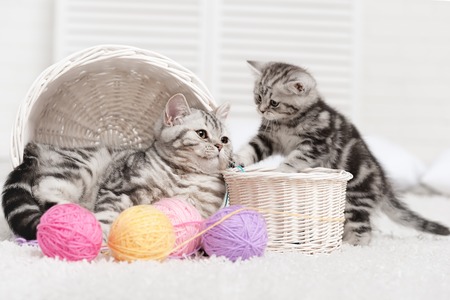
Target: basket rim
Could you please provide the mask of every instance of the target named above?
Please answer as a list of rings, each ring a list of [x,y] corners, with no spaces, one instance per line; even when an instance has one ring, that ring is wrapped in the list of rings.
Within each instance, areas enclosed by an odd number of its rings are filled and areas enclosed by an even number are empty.
[[[159,53],[144,49],[132,46],[115,44],[102,44],[83,49],[73,53],[54,63],[41,72],[29,88],[23,101],[20,105],[17,112],[11,133],[10,155],[13,168],[19,165],[22,160],[23,153],[25,145],[30,139],[29,119],[30,119],[33,106],[53,81],[68,73],[74,68],[85,65],[97,63],[106,60],[114,58],[131,59],[141,60],[159,67],[163,71],[167,72],[172,76],[192,89],[193,93],[201,105],[208,109],[214,109],[217,105],[213,97],[203,82],[192,72],[173,60]]]
[[[224,178],[230,178],[235,177],[252,179],[255,178],[271,178],[275,179],[304,180],[331,180],[348,181],[352,179],[353,175],[345,170],[339,169],[333,169],[320,167],[312,168],[308,168],[296,173],[285,173],[274,170],[276,168],[258,167],[251,166],[244,169],[242,168],[230,168],[223,171]]]

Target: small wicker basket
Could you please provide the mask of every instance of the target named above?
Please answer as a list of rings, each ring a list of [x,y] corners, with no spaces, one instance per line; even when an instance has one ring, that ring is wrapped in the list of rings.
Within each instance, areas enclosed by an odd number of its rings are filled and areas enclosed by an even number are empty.
[[[47,68],[33,83],[18,113],[12,135],[11,153],[13,166],[16,167],[21,162],[25,145],[31,141],[69,147],[104,145],[119,147],[144,147],[152,140],[154,122],[159,118],[168,99],[175,93],[183,93],[191,106],[206,109],[215,109],[215,102],[205,86],[194,74],[169,58],[153,52],[128,46],[110,45],[102,45],[83,50],[72,55]]]
[[[234,169],[230,169],[223,173],[228,189],[230,204],[238,204],[254,208],[261,212],[266,220],[269,240],[268,245],[268,250],[279,252],[299,252],[307,254],[329,253],[341,247],[344,221],[344,213],[347,181],[351,179],[352,175],[346,171],[321,168],[307,169],[300,173],[285,173],[275,172],[271,169],[265,169],[248,167],[244,172]]]

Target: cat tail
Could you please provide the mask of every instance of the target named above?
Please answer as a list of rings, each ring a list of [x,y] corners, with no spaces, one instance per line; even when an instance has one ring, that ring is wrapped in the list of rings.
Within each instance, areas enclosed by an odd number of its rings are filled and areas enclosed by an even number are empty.
[[[383,201],[382,200],[381,208],[384,213],[393,221],[405,226],[411,227],[419,231],[439,235],[443,235],[445,236],[450,235],[450,229],[447,227],[437,222],[431,221],[426,219],[412,211],[403,202],[393,195]]]
[[[2,205],[5,217],[12,231],[16,234],[28,240],[32,240],[36,239],[37,226],[43,213],[39,204],[33,196],[31,188],[33,183],[38,165],[37,156],[37,147],[33,144],[28,144],[25,150],[24,157],[24,161],[9,174],[3,188],[2,197]]]

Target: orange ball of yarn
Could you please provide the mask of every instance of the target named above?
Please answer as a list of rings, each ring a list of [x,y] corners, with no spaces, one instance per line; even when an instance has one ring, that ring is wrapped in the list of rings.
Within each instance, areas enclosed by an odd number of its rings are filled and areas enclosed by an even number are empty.
[[[173,226],[167,216],[161,211],[150,205],[140,205],[131,207],[122,212],[114,222],[111,227],[108,239],[108,245],[114,258],[121,261],[148,260],[163,260],[172,252],[175,241],[175,234]]]

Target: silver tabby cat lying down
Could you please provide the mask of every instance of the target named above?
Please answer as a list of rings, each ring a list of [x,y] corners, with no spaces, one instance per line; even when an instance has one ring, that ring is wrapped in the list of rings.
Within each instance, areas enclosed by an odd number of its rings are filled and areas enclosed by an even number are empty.
[[[316,87],[316,81],[305,69],[292,65],[273,62],[269,63],[249,62],[256,76],[254,91],[254,97],[257,110],[262,117],[262,123],[256,136],[236,154],[234,161],[242,165],[250,165],[274,154],[281,154],[286,158],[277,169],[282,172],[296,172],[309,167],[323,167],[347,170],[355,177],[349,182],[346,197],[344,240],[352,244],[359,245],[368,244],[371,238],[371,224],[370,219],[376,207],[380,207],[393,220],[421,231],[442,235],[450,235],[450,230],[440,224],[426,220],[410,210],[396,196],[382,168],[370,151],[353,124],[323,101]]]
[[[106,240],[110,225],[120,213],[127,208],[135,205],[152,203],[164,197],[177,197],[186,199],[200,211],[203,217],[208,217],[221,207],[225,192],[225,187],[221,171],[228,167],[231,159],[232,147],[225,127],[222,122],[228,114],[229,107],[226,103],[211,112],[190,108],[183,95],[178,94],[169,99],[162,117],[155,126],[155,141],[146,150],[121,150],[102,147],[96,148],[65,149],[47,145],[31,143],[26,146],[23,162],[10,173],[3,190],[2,205],[7,222],[14,233],[27,239],[35,239],[37,226],[43,213],[53,205],[68,202],[77,203],[94,212],[102,227],[104,240]]]

